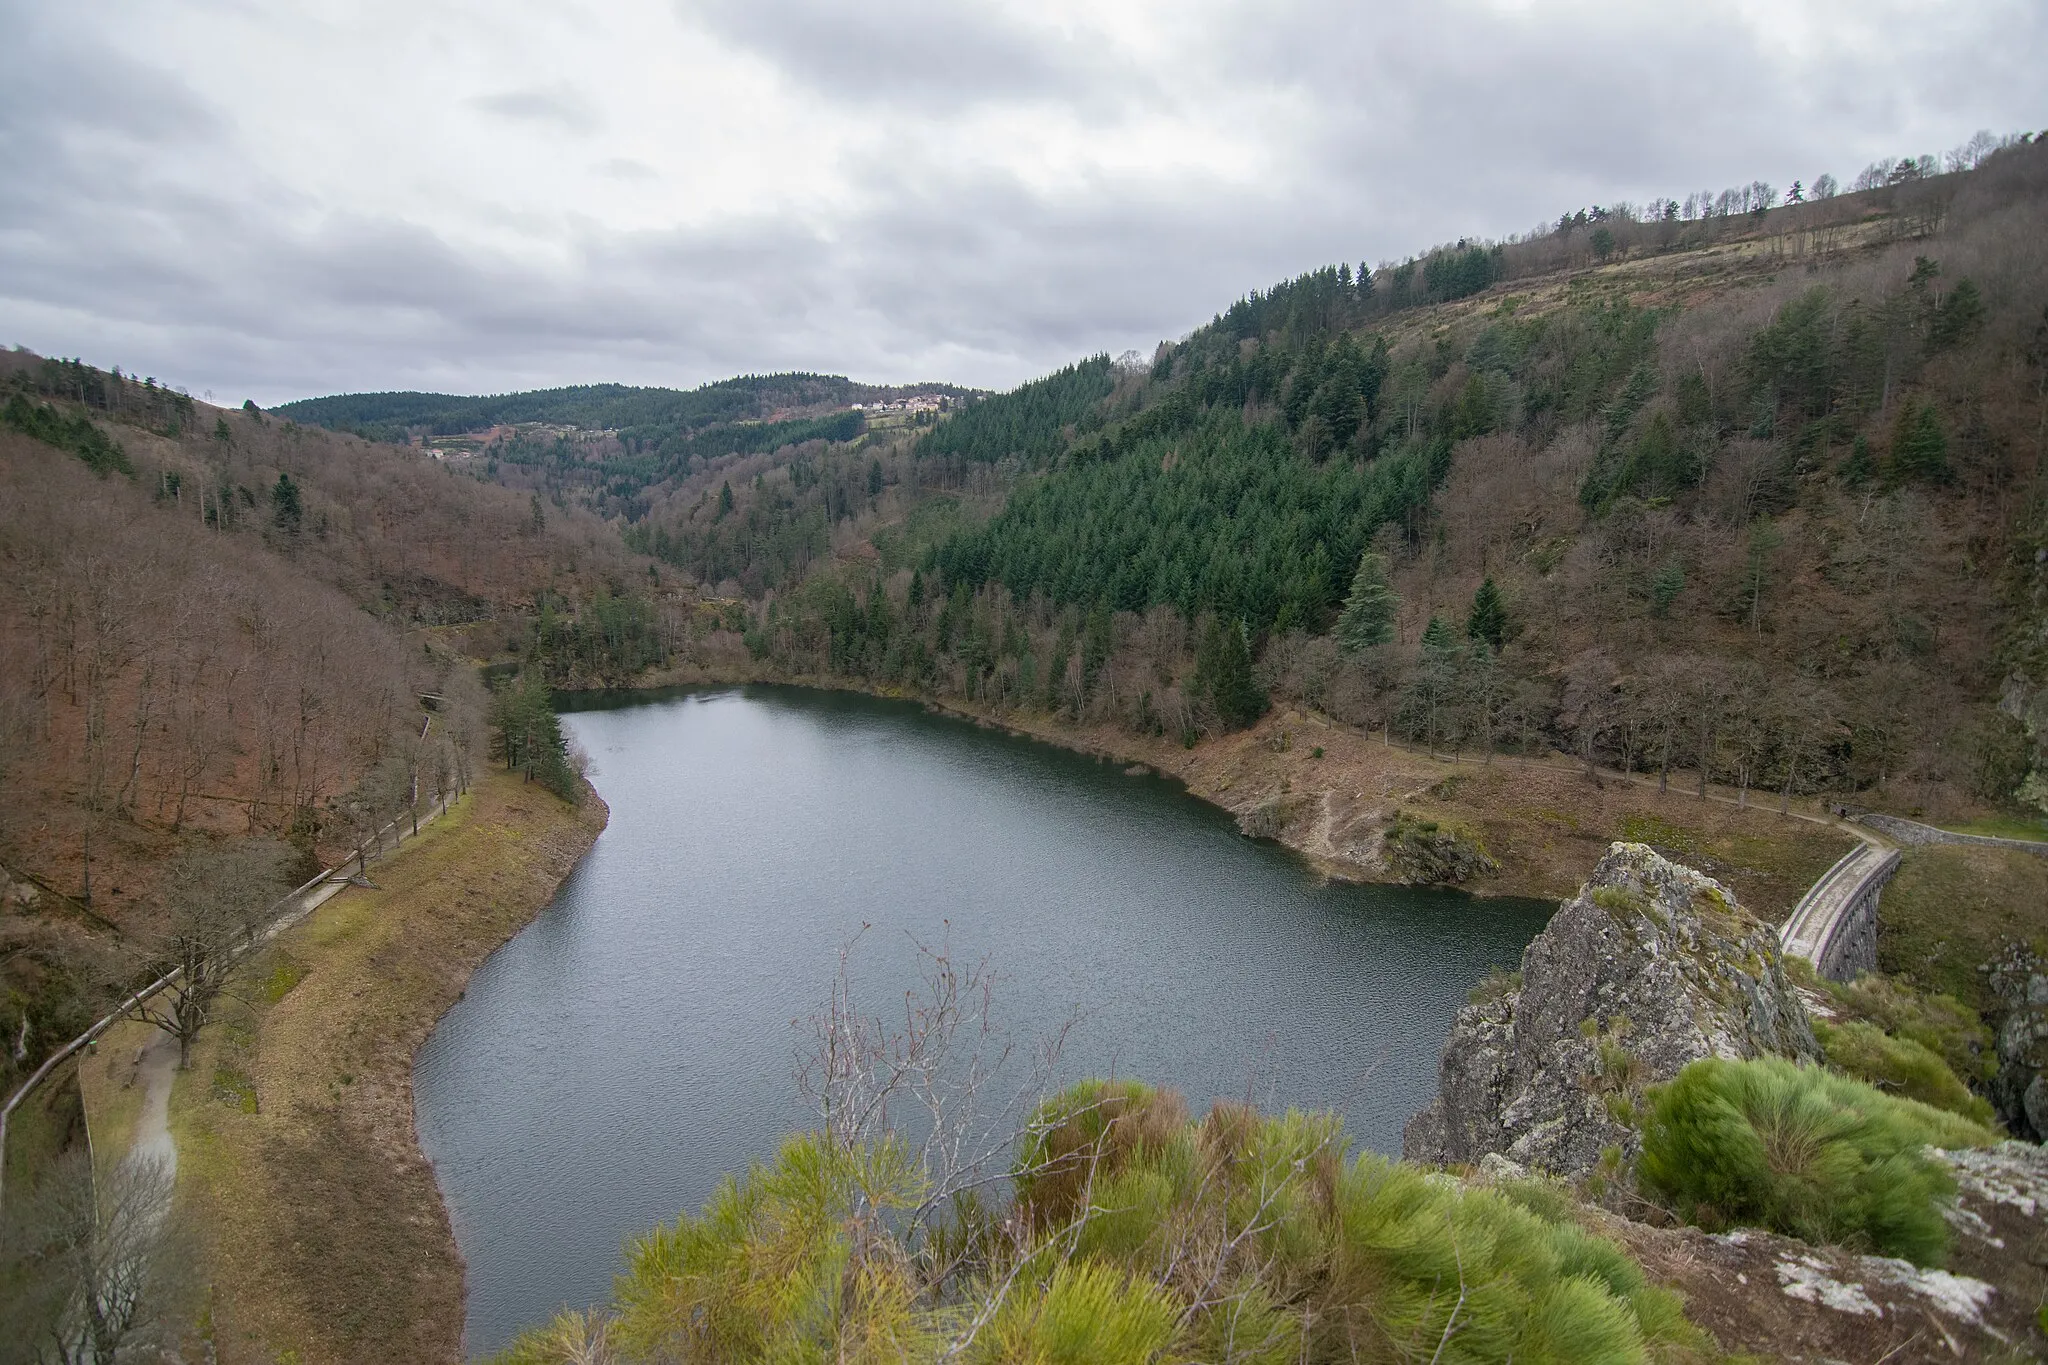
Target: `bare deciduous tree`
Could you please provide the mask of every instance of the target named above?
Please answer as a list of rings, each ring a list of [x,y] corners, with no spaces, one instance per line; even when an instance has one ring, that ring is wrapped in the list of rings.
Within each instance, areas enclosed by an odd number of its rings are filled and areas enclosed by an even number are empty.
[[[268,912],[289,885],[286,872],[292,855],[287,847],[270,840],[250,839],[186,854],[174,862],[165,877],[166,927],[149,946],[142,964],[150,979],[167,978],[163,989],[133,1005],[132,1014],[178,1039],[181,1069],[189,1064],[190,1048],[230,984],[241,956],[256,940]]]
[[[97,1172],[84,1152],[62,1158],[29,1192],[8,1201],[0,1275],[0,1315],[7,1327],[0,1335],[0,1362],[40,1365],[99,1365],[120,1360],[149,1358],[145,1352],[170,1345],[188,1289],[192,1259],[174,1205],[172,1171],[161,1159],[129,1157]]]

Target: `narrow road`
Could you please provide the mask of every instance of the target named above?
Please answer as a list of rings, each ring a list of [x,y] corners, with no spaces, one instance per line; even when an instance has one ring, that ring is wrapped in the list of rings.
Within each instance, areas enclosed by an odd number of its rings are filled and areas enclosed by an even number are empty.
[[[143,1088],[144,1097],[130,1149],[123,1160],[134,1162],[161,1161],[167,1176],[174,1176],[177,1164],[177,1151],[168,1126],[168,1107],[177,1071],[178,1051],[176,1040],[163,1031],[156,1031],[143,1049],[136,1073],[136,1080]]]

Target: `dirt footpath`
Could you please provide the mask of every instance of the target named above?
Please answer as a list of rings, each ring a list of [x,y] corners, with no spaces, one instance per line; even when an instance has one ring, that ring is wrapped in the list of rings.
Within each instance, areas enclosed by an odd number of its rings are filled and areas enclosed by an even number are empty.
[[[210,1029],[170,1099],[170,1125],[180,1159],[180,1191],[206,1240],[210,1309],[202,1328],[223,1363],[453,1362],[460,1359],[464,1301],[463,1267],[431,1169],[419,1150],[413,1125],[412,1058],[441,1015],[459,998],[475,966],[544,907],[601,830],[607,812],[594,795],[574,810],[539,788],[500,772],[487,778],[437,827],[369,871],[378,889],[350,888],[271,944],[248,975],[247,1004]]]

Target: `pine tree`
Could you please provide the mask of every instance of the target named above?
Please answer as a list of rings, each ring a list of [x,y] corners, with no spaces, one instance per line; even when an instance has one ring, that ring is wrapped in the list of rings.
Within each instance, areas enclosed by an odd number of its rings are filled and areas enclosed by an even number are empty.
[[[1922,479],[1939,482],[1948,478],[1947,440],[1938,414],[1932,402],[1923,402],[1909,408],[1901,417],[1893,443],[1891,464],[1893,477],[1899,480]]]
[[[509,769],[520,771],[527,781],[536,782],[571,804],[580,801],[580,778],[571,763],[551,693],[538,671],[523,673],[517,681],[501,680],[494,692],[487,715],[492,731],[492,756],[503,760]]]
[[[1484,641],[1496,651],[1503,646],[1507,631],[1507,616],[1504,601],[1493,579],[1489,575],[1482,583],[1476,593],[1467,623],[1466,633],[1469,638]]]
[[[287,473],[281,472],[278,480],[271,493],[275,524],[282,530],[290,534],[297,534],[303,522],[303,504],[299,488]]]
[[[1246,631],[1241,622],[1210,621],[1197,662],[1196,690],[1207,696],[1226,729],[1241,729],[1253,723],[1268,709],[1269,699],[1254,677]]]
[[[1667,616],[1671,607],[1684,586],[1686,577],[1683,565],[1678,559],[1672,559],[1662,566],[1654,577],[1651,584],[1652,616],[1662,619]]]
[[[1455,650],[1457,646],[1457,640],[1451,629],[1440,617],[1433,614],[1421,637],[1421,643],[1425,651],[1445,653]]]
[[[1844,481],[1852,485],[1860,485],[1871,479],[1876,474],[1876,467],[1870,444],[1866,436],[1859,434],[1853,439],[1851,455],[1840,473]]]
[[[1110,614],[1106,603],[1099,601],[1086,618],[1082,644],[1083,687],[1092,689],[1101,669],[1110,657],[1113,645],[1113,639]]]
[[[1335,631],[1340,648],[1348,654],[1385,643],[1392,638],[1393,622],[1399,608],[1399,599],[1388,583],[1384,556],[1368,549],[1362,556]]]

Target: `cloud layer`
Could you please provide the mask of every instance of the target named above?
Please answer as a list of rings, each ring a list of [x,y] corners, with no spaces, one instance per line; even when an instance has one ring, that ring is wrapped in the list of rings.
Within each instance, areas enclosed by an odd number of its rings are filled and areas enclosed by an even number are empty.
[[[1332,260],[1385,260],[1466,234],[1502,235],[1589,203],[1853,171],[1878,156],[1941,150],[1983,126],[2003,132],[2047,123],[2037,72],[2048,67],[2048,13],[2031,0],[1940,6],[1813,0],[1660,6],[1556,0],[985,5],[929,0],[622,0],[585,7],[457,0],[366,0],[350,6],[249,6],[230,0],[142,0],[109,6],[14,6],[0,53],[0,341],[121,365],[233,401],[396,386],[481,391],[600,380],[688,385],[741,372],[803,367],[877,380],[1013,384],[1089,351],[1149,346],[1198,324],[1242,291]]]

